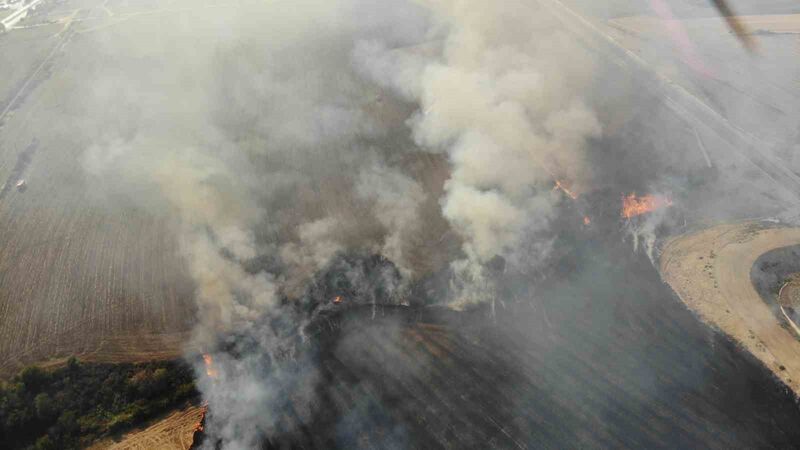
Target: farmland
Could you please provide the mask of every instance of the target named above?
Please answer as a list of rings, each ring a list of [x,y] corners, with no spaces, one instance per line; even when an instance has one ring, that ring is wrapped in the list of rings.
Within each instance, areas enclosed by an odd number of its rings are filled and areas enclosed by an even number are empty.
[[[197,45],[212,48],[217,44],[220,16],[237,13],[232,6],[207,2],[75,1],[49,2],[0,39],[0,64],[5,78],[0,83],[0,187],[0,262],[0,375],[7,375],[32,362],[58,363],[72,354],[93,361],[136,361],[179,356],[195,319],[194,289],[180,252],[179,219],[162,194],[176,184],[168,173],[119,180],[113,169],[98,179],[88,170],[87,153],[101,163],[119,147],[157,159],[160,145],[205,145],[211,138],[203,134],[210,106],[207,102],[227,92],[217,84],[225,73],[217,73],[233,56],[186,59],[183,50]],[[408,250],[408,258],[420,274],[444,265],[447,254],[428,250],[434,245],[453,245],[453,237],[439,211],[438,197],[448,173],[444,157],[411,151],[399,162],[430,192],[421,211],[430,224]],[[326,175],[312,181],[309,189],[297,191],[280,233],[291,233],[310,214],[358,216],[363,205],[350,201],[351,179]],[[385,101],[372,104],[371,113],[390,123],[408,115],[408,106]],[[341,173],[349,173],[347,162],[331,161]],[[163,47],[148,40],[154,38],[173,43]],[[369,223],[364,229],[371,234],[381,225]],[[14,188],[24,179],[25,191]]]
[[[0,185],[26,180],[27,190],[5,188],[0,203],[0,374],[7,376],[30,362],[57,361],[73,354],[94,361],[142,360],[177,356],[192,324],[193,313],[192,290],[178,254],[178,245],[167,216],[107,195],[86,176],[80,157],[91,143],[78,128],[87,111],[78,111],[82,106],[80,76],[88,76],[97,69],[103,56],[95,51],[96,41],[79,37],[77,29],[109,19],[100,2],[63,2],[50,4],[22,23],[41,25],[12,31],[0,38],[0,62],[4,77],[0,82]],[[88,21],[71,23],[77,17]]]
[[[49,371],[34,366],[25,369],[6,383],[0,384],[0,439],[6,448],[29,448],[34,442],[37,449],[52,448],[83,448],[97,439],[115,436],[147,421],[156,418],[166,410],[187,405],[196,399],[197,393],[194,387],[192,369],[182,362],[166,361],[137,364],[104,364],[82,363],[72,357],[64,367]]]
[[[93,450],[100,450],[104,449],[115,450],[133,450],[157,448],[162,449],[186,449],[191,447],[196,427],[201,418],[205,408],[201,406],[189,406],[183,409],[174,412],[146,428],[128,433],[117,442],[109,439],[100,442],[89,448]]]
[[[796,392],[800,392],[798,381],[800,374],[797,361],[800,346],[790,330],[782,327],[766,303],[761,298],[752,284],[749,274],[758,257],[771,250],[793,244],[798,240],[798,229],[761,227],[758,223],[745,222],[741,224],[725,224],[675,238],[667,244],[661,262],[662,276],[678,294],[683,302],[706,322],[715,326],[733,338],[757,358],[788,386]]]

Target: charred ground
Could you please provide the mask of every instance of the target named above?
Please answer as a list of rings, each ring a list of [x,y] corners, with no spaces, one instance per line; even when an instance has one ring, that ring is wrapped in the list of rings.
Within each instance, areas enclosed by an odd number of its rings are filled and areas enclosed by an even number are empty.
[[[793,394],[762,365],[725,336],[700,323],[662,281],[645,254],[633,254],[620,235],[615,239],[581,236],[580,246],[573,233],[564,231],[558,246],[567,248],[556,267],[561,277],[542,275],[536,292],[523,293],[507,273],[503,287],[521,299],[497,307],[493,316],[487,307],[461,312],[423,306],[381,305],[381,296],[359,304],[356,296],[340,305],[328,307],[333,294],[347,288],[333,283],[313,291],[320,294],[316,312],[290,355],[274,358],[264,355],[263,377],[273,377],[275,371],[283,373],[279,405],[274,416],[264,418],[263,448],[463,448],[487,445],[499,448],[792,448],[800,441],[795,424],[800,418],[800,410]],[[313,397],[294,390],[307,388],[307,367],[315,367]],[[345,275],[335,269],[319,279],[336,281]],[[381,267],[377,259],[367,259],[363,267]],[[244,340],[237,338],[230,341],[240,346]],[[231,354],[250,354],[240,348]]]

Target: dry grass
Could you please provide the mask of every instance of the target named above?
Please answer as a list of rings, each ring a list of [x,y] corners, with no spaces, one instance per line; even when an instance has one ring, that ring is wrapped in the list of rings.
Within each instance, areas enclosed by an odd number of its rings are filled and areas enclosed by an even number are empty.
[[[95,444],[89,450],[149,450],[153,449],[166,450],[185,450],[191,447],[196,426],[200,421],[204,410],[203,406],[192,406],[175,412],[142,430],[136,430],[125,434],[119,442],[115,442],[109,439]]]
[[[750,223],[717,226],[676,238],[667,243],[661,258],[661,275],[677,293],[684,303],[704,321],[728,334],[759,359],[796,393],[800,395],[800,344],[790,331],[782,327],[773,313],[756,291],[750,280],[750,271],[757,258],[771,250],[800,243],[800,228],[778,228],[762,229]]]

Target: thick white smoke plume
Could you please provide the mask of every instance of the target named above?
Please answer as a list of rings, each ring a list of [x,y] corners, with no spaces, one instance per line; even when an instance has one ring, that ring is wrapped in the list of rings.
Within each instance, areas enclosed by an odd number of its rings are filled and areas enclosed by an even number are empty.
[[[584,153],[587,140],[601,135],[601,125],[581,99],[592,73],[592,59],[545,9],[535,2],[496,3],[477,1],[423,1],[435,20],[435,34],[441,36],[440,51],[433,54],[424,47],[387,51],[385,45],[363,42],[356,52],[357,60],[375,80],[418,102],[421,110],[410,120],[416,144],[429,151],[446,152],[451,166],[451,175],[445,185],[445,194],[441,201],[443,214],[463,240],[464,258],[453,266],[466,282],[465,289],[453,294],[456,302],[484,301],[488,291],[476,287],[485,285],[481,265],[498,255],[513,260],[519,257],[515,251],[525,237],[547,227],[552,206],[559,198],[550,194],[548,189],[556,179],[568,184],[573,191],[581,191],[589,170]]]
[[[414,266],[408,263],[408,259],[405,254],[409,246],[413,245],[413,241],[417,232],[421,226],[421,218],[419,214],[420,206],[425,199],[425,193],[420,185],[416,181],[405,175],[382,166],[365,169],[360,175],[356,183],[355,189],[358,196],[373,203],[373,209],[377,219],[387,231],[380,253],[397,264],[407,277],[414,276]]]
[[[243,3],[236,8],[193,14],[191,33],[176,29],[174,39],[160,48],[131,39],[128,49],[113,49],[141,55],[149,62],[150,78],[136,77],[137,69],[113,58],[82,84],[96,87],[82,94],[101,122],[80,127],[88,136],[102,135],[86,153],[83,163],[109,201],[123,199],[170,219],[195,288],[198,316],[192,348],[217,354],[218,379],[200,381],[202,394],[213,403],[208,422],[209,443],[221,441],[224,448],[251,448],[274,428],[272,412],[286,383],[305,384],[303,392],[312,393],[315,380],[313,368],[282,367],[278,362],[291,357],[292,332],[302,329],[303,316],[280,317],[280,302],[299,302],[311,277],[343,253],[379,254],[393,262],[405,280],[424,276],[435,260],[448,260],[454,277],[448,300],[455,305],[490,300],[494,291],[485,265],[500,256],[511,264],[533,264],[545,258],[549,243],[536,241],[537,234],[549,228],[554,206],[564,198],[551,190],[556,179],[580,194],[589,175],[585,144],[602,133],[600,124],[582,98],[592,73],[593,59],[535,2],[356,0]],[[220,335],[245,335],[251,347],[235,349],[240,357],[230,358],[218,348]],[[445,253],[449,226],[461,244],[460,252]]]

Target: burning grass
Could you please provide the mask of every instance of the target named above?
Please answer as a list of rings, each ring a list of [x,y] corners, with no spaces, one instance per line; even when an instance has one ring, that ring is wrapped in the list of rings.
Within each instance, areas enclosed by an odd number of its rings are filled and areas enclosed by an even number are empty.
[[[673,203],[671,199],[667,197],[658,195],[651,195],[637,196],[634,192],[622,197],[621,216],[626,219],[645,214],[667,207],[671,206]]]
[[[578,194],[574,191],[567,187],[564,182],[560,180],[555,180],[554,190],[560,190],[569,197],[574,200],[578,199]]]
[[[214,365],[213,358],[211,355],[206,353],[202,355],[206,369],[206,373],[208,377],[214,379],[218,378],[219,374],[217,370]]]

